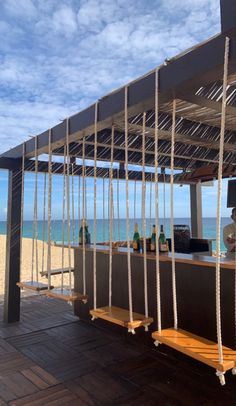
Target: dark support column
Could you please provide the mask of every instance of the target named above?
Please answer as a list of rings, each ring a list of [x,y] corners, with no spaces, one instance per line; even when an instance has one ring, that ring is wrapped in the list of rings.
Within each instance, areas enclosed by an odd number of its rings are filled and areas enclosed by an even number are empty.
[[[192,237],[195,238],[202,238],[202,201],[201,184],[199,181],[198,183],[194,185],[190,185],[190,197],[191,217],[191,225]]]
[[[5,290],[4,313],[4,322],[15,322],[20,320],[20,289],[15,285],[20,279],[20,265],[21,243],[21,207],[22,185],[22,180],[21,169],[17,168],[9,171],[8,196],[8,205],[7,228],[6,266],[5,279]]]

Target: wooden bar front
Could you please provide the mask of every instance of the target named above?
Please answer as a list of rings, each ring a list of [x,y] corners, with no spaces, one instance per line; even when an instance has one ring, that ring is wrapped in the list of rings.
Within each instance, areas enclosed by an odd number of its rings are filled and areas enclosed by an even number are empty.
[[[215,264],[215,258],[184,254],[176,254],[176,273],[178,320],[178,327],[210,340],[216,341],[216,323]],[[223,344],[236,350],[235,329],[235,299],[235,278],[234,273],[235,263],[222,258],[221,271],[221,301],[222,323],[222,334]],[[125,248],[120,248],[113,251],[112,305],[128,309],[128,288],[127,265],[127,256]],[[173,327],[171,260],[171,254],[160,255],[161,308],[162,320],[162,328]],[[109,247],[98,247],[97,252],[97,307],[108,306],[108,284],[109,262]],[[133,311],[144,314],[144,296],[143,255],[138,253],[131,253],[132,275]],[[94,308],[93,293],[93,247],[86,247],[86,278],[87,294],[89,298],[87,305],[77,301],[74,308],[76,315],[83,319],[89,319],[89,310]],[[157,326],[156,316],[157,312],[156,297],[156,274],[155,255],[147,254],[148,288],[149,316],[155,318],[150,330],[156,330]],[[82,248],[75,248],[75,291],[82,291]]]

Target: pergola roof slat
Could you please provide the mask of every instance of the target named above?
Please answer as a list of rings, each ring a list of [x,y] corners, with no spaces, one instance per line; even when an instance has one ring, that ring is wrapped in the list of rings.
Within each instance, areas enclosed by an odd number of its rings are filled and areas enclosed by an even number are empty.
[[[173,58],[166,66],[162,65],[159,72],[160,84],[160,104],[173,98],[173,91],[180,90],[184,92],[195,89],[214,80],[218,80],[222,74],[223,68],[224,48],[225,36],[220,34],[201,45],[184,54],[179,57]],[[130,114],[137,113],[154,102],[155,76],[155,70],[145,76],[129,84],[129,104]],[[99,129],[106,128],[108,122],[111,124],[117,115],[123,114],[124,104],[124,95],[125,87],[123,87],[99,100],[98,105],[98,113]],[[95,110],[95,104],[69,118],[70,136],[70,140],[73,141],[77,138],[92,133],[92,129],[94,124]],[[66,126],[65,121],[52,128],[52,143],[54,149],[57,144],[63,143],[65,139]],[[235,72],[236,60],[236,38],[232,36],[231,40],[229,72]],[[39,148],[40,152],[47,152],[48,134],[47,131],[39,135]],[[0,157],[0,162],[2,157],[20,158],[22,155],[22,147],[19,146],[7,152]],[[34,153],[34,141],[29,139],[26,143],[26,154],[31,157]]]

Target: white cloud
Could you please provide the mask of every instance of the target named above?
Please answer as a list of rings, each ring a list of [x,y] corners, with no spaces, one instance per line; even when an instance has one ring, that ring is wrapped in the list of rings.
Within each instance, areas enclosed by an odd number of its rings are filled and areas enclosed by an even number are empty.
[[[8,14],[15,17],[21,17],[19,18],[29,19],[34,18],[37,14],[37,10],[32,0],[5,0],[4,2],[4,6]]]
[[[148,71],[163,62],[166,57],[170,57],[216,33],[220,28],[218,0],[192,0],[191,4],[185,0],[151,0],[145,3],[141,0],[61,0],[7,0],[0,3],[0,32],[4,39],[1,44],[0,73],[1,99],[0,104],[0,128],[2,140],[0,147],[1,152],[23,141],[30,134],[36,134],[58,123],[59,119],[71,115],[84,108],[114,89]]]
[[[52,17],[52,26],[58,33],[62,33],[66,35],[66,36],[70,36],[71,34],[75,33],[77,29],[77,25],[76,16],[72,9],[68,7],[64,6],[55,11]]]

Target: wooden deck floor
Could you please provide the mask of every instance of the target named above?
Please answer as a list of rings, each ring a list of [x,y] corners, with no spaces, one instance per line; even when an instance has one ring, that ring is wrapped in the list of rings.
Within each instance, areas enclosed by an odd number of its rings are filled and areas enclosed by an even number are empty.
[[[36,297],[22,299],[21,322],[8,325],[0,324],[0,405],[23,406],[57,405],[61,406],[74,405],[188,405],[234,405],[236,401],[236,377],[228,373],[226,377],[226,386],[221,387],[212,369],[170,349],[163,345],[156,349],[153,345],[153,341],[149,335],[143,340],[124,331],[119,334],[103,329],[96,323],[85,323],[74,317],[70,306],[60,301],[34,296]],[[0,309],[1,321],[3,308],[1,304]]]

